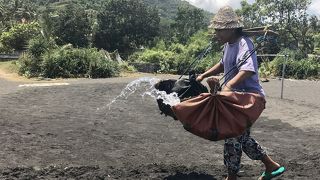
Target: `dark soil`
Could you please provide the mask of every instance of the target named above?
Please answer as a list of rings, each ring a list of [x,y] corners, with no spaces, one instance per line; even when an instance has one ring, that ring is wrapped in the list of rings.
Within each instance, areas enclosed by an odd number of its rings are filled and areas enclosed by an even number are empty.
[[[167,117],[160,115],[155,100],[147,97],[143,99],[138,93],[126,99],[120,99],[109,109],[106,105],[125,87],[126,83],[113,81],[102,83],[95,82],[87,83],[74,83],[69,86],[26,88],[0,94],[0,179],[156,179],[179,180],[192,179],[203,180],[222,179],[226,173],[223,163],[223,142],[211,142],[195,136],[185,131],[179,122]],[[262,115],[252,129],[252,134],[266,149],[273,158],[287,168],[286,173],[278,179],[320,179],[320,133],[316,127],[306,129],[293,126],[278,119],[270,119]],[[244,155],[242,162],[243,166],[239,175],[243,179],[257,179],[264,169],[260,162],[250,160]]]

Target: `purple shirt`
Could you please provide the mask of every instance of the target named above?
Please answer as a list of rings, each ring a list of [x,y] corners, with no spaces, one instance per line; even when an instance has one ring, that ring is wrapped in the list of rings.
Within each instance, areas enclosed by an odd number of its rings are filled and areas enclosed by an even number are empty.
[[[259,82],[258,73],[258,66],[256,53],[254,53],[251,57],[246,60],[241,66],[236,68],[226,76],[227,80],[227,82],[233,78],[241,70],[254,72],[254,74],[240,83],[233,87],[234,91],[249,92],[257,92],[265,97],[265,93],[262,87]],[[232,44],[226,43],[224,46],[224,55],[220,62],[221,63],[223,64],[224,68],[224,72],[225,74],[229,72],[239,61],[243,59],[243,57],[247,55],[254,47],[254,46],[251,40],[247,37],[242,37],[240,40]]]

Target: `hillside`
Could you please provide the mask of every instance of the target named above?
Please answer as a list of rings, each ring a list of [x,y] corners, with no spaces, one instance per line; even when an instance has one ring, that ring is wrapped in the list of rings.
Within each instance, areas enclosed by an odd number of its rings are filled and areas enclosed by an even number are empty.
[[[147,5],[156,7],[159,11],[160,16],[164,18],[173,19],[177,12],[178,7],[181,6],[186,6],[195,7],[191,5],[188,2],[179,0],[143,0]]]
[[[169,19],[173,20],[178,10],[179,5],[180,6],[185,6],[193,8],[197,8],[186,1],[178,0],[142,0],[146,5],[154,7],[159,10],[159,13],[161,18]],[[108,1],[109,0],[31,0],[35,3],[39,5],[46,5],[54,3],[63,3],[72,1],[81,4],[87,8],[94,9],[100,8],[102,4]],[[205,12],[205,17],[210,18],[212,14],[206,11]]]
[[[169,19],[173,19],[175,16],[177,12],[179,6],[185,6],[193,8],[197,8],[186,1],[178,0],[143,0],[147,5],[156,7],[159,11],[160,17]],[[212,15],[212,14],[206,11],[205,12],[205,16],[209,19]]]

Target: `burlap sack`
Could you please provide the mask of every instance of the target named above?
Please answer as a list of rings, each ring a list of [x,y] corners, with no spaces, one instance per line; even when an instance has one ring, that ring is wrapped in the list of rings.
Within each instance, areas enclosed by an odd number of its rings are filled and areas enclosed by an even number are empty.
[[[265,101],[264,97],[258,94],[252,93],[228,92],[221,92],[215,95],[208,93],[204,93],[194,98],[187,100],[172,107],[173,112],[177,118],[183,125],[185,129],[193,134],[212,141],[216,141],[238,136],[244,133],[247,128],[251,127],[253,123],[257,120],[260,115],[265,108]]]

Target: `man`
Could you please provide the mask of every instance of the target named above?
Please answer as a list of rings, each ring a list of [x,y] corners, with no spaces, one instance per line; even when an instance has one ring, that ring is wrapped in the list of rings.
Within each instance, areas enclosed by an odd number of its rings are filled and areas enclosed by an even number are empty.
[[[224,44],[223,57],[220,62],[202,74],[197,77],[197,81],[201,82],[204,78],[216,75],[222,72],[226,73],[230,71],[232,72],[226,77],[226,83],[222,91],[235,91],[255,93],[259,94],[264,97],[265,95],[261,85],[259,84],[258,71],[258,66],[256,54],[254,54],[249,58],[239,67],[232,69],[235,66],[245,57],[250,50],[254,49],[254,46],[251,40],[243,35],[242,31],[243,25],[240,19],[236,14],[231,7],[227,6],[222,8],[221,8],[215,16],[210,27],[214,28],[218,40]],[[224,163],[228,170],[228,176],[225,180],[236,180],[240,167],[240,163],[243,150],[252,160],[261,160],[265,166],[265,172],[261,175],[260,179],[271,179],[282,174],[285,170],[285,168],[281,166],[267,155],[265,150],[250,136],[250,128],[244,134],[238,137],[226,139],[224,146]]]

